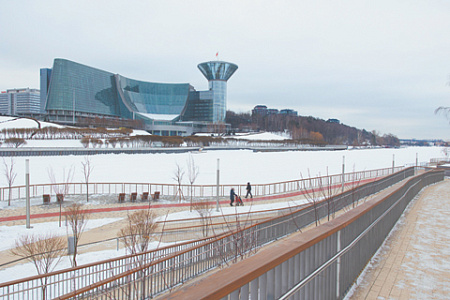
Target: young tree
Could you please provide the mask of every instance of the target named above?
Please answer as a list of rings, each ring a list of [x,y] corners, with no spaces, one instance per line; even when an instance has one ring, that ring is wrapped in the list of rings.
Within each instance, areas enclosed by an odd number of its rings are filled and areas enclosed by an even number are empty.
[[[67,175],[64,167],[63,169],[62,182],[57,184],[56,177],[52,168],[48,169],[47,170],[49,178],[52,184],[52,187],[55,193],[60,207],[59,220],[59,227],[61,227],[62,215],[62,201],[63,203],[65,197],[68,193],[70,188],[70,185],[72,182],[74,174],[74,170],[75,168],[73,166],[68,170]]]
[[[318,191],[321,197],[326,202],[327,212],[327,217],[329,222],[331,220],[330,219],[335,217],[335,211],[336,209],[334,200],[334,196],[338,193],[338,189],[334,188],[332,182],[331,183],[332,177],[328,175],[328,167],[327,169],[327,176],[325,177],[321,177],[319,172],[318,185],[319,183]]]
[[[223,229],[227,232],[231,233],[228,239],[224,240],[227,246],[218,248],[219,253],[217,253],[226,266],[230,264],[230,258],[232,263],[236,263],[239,259],[242,260],[253,253],[257,253],[257,235],[256,228],[252,226],[250,230],[245,230],[247,227],[252,225],[251,213],[250,215],[252,204],[251,204],[249,209],[244,213],[240,213],[237,205],[233,214],[229,215],[225,215],[222,209],[223,225]],[[222,237],[219,234],[215,232],[214,225],[212,228],[214,236],[219,239]]]
[[[181,185],[184,174],[185,173],[178,163],[176,164],[176,168],[174,171],[174,175],[173,179],[177,182],[178,186],[178,189],[175,195],[175,199],[178,194],[179,197],[179,202],[181,202],[181,200],[182,196],[184,200],[184,196],[182,192]]]
[[[84,159],[85,160],[81,162],[83,168],[83,172],[84,182],[86,185],[86,197],[87,203],[89,200],[89,179],[94,167],[89,156],[85,156]]]
[[[60,261],[65,250],[65,244],[63,239],[53,234],[48,234],[39,236],[29,235],[20,237],[15,243],[15,247],[9,251],[14,255],[25,258],[34,264],[36,270],[39,275],[43,275],[52,271]],[[42,277],[41,279],[42,291],[42,299],[46,300],[47,277]]]
[[[80,141],[84,148],[88,148],[90,143],[90,139],[91,141],[90,137],[86,136],[84,137],[80,140]]]
[[[6,138],[4,142],[8,147],[12,147],[17,148],[21,146],[26,144],[26,141],[22,138],[8,138],[7,140]]]
[[[190,186],[190,211],[192,211],[193,199],[193,185],[199,173],[199,167],[195,165],[195,162],[191,154],[187,162],[188,170],[188,175]]]
[[[76,267],[77,265],[76,259],[77,253],[78,244],[80,239],[88,220],[89,215],[87,211],[83,209],[83,205],[74,203],[67,208],[66,207],[66,212],[67,220],[72,231],[73,236],[74,240],[74,249],[72,261],[72,267]]]
[[[312,204],[314,217],[315,224],[317,227],[320,223],[319,210],[318,212],[319,207],[319,203],[321,199],[321,196],[317,188],[314,183],[315,183],[315,178],[311,178],[310,174],[308,169],[308,178],[304,180],[302,175],[301,174],[302,180],[302,188],[304,192],[305,198],[306,198],[308,202]]]
[[[204,237],[207,237],[209,233],[209,228],[211,224],[211,216],[213,208],[213,206],[212,202],[208,201],[197,201],[193,203],[191,201],[191,209],[192,211],[192,207],[198,213],[201,220],[202,228],[202,232]]]
[[[9,191],[8,206],[10,206],[11,199],[12,195],[12,186],[16,178],[17,174],[14,169],[15,163],[14,159],[11,156],[9,164],[7,163],[5,159],[3,159],[4,168],[4,172],[8,185]]]
[[[149,243],[152,239],[153,234],[157,226],[154,213],[149,209],[145,210],[140,210],[128,215],[127,218],[127,222],[126,226],[119,231],[118,236],[122,238],[122,242],[130,254],[134,254],[147,251]]]

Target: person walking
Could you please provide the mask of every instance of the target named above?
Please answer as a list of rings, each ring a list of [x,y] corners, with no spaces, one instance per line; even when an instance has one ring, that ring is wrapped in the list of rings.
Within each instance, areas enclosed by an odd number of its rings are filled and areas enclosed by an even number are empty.
[[[230,199],[231,203],[230,201],[230,206],[233,206],[233,202],[234,202],[236,196],[237,196],[234,190],[234,188],[231,188],[230,193]]]
[[[249,194],[251,197],[252,199],[253,197],[251,191],[251,186],[249,181],[247,184],[246,191],[247,189],[247,193],[245,197],[246,198],[247,198]]]

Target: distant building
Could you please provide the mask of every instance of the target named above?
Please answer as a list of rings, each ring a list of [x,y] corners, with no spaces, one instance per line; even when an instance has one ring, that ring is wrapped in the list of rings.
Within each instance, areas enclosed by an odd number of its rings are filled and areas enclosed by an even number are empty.
[[[328,119],[327,122],[329,123],[333,123],[340,124],[340,120],[336,119],[332,118],[334,119]]]
[[[270,115],[275,115],[279,114],[284,115],[296,116],[298,115],[297,111],[290,109],[284,109],[279,111],[278,109],[271,108],[267,108],[267,106],[265,105],[256,105],[252,111],[252,115],[257,115],[261,116]]]
[[[256,105],[252,111],[252,114],[257,115],[267,115],[268,113],[268,109],[266,105],[257,105],[257,107]]]
[[[298,115],[297,111],[290,109],[282,109],[284,110],[280,110],[280,114],[285,115],[293,116],[297,116]]]
[[[40,91],[37,89],[24,88],[20,89],[10,89],[6,91],[2,91],[0,94],[0,114],[4,115],[19,116],[27,116],[40,115],[42,103],[41,105]]]
[[[237,69],[237,65],[222,61],[211,61],[199,64],[198,68],[209,81],[209,91],[197,91],[188,83],[158,83],[135,80],[119,75],[63,59],[54,59],[53,69],[41,69],[41,85],[43,97],[46,101],[47,118],[51,121],[68,124],[76,124],[86,120],[95,120],[99,118],[113,122],[120,121],[137,121],[143,125],[145,130],[158,135],[188,135],[201,131],[208,131],[208,128],[214,128],[215,124],[224,124],[226,112],[226,103],[227,81]]]

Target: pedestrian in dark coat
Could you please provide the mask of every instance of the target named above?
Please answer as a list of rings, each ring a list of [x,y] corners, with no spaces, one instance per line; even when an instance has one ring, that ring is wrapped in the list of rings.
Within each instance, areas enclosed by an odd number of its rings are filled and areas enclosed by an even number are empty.
[[[230,206],[233,206],[233,202],[234,202],[236,196],[237,196],[235,192],[234,193],[234,188],[231,188],[230,193],[230,199],[231,203],[230,201]]]
[[[246,198],[247,198],[249,194],[251,197],[252,199],[253,197],[251,191],[251,186],[249,181],[247,184],[246,191],[247,189],[247,193],[245,197]]]

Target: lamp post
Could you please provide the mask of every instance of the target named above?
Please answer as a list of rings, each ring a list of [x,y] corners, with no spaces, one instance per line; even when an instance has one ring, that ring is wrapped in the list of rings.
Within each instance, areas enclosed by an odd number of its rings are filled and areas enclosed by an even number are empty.
[[[219,212],[219,194],[220,188],[219,184],[220,180],[220,171],[219,167],[220,159],[217,159],[217,174],[216,191],[216,211]]]
[[[26,185],[26,228],[29,229],[31,228],[30,223],[30,197],[29,184],[30,186],[29,179],[30,178],[29,171],[29,159],[26,159],[26,173],[25,177]]]

